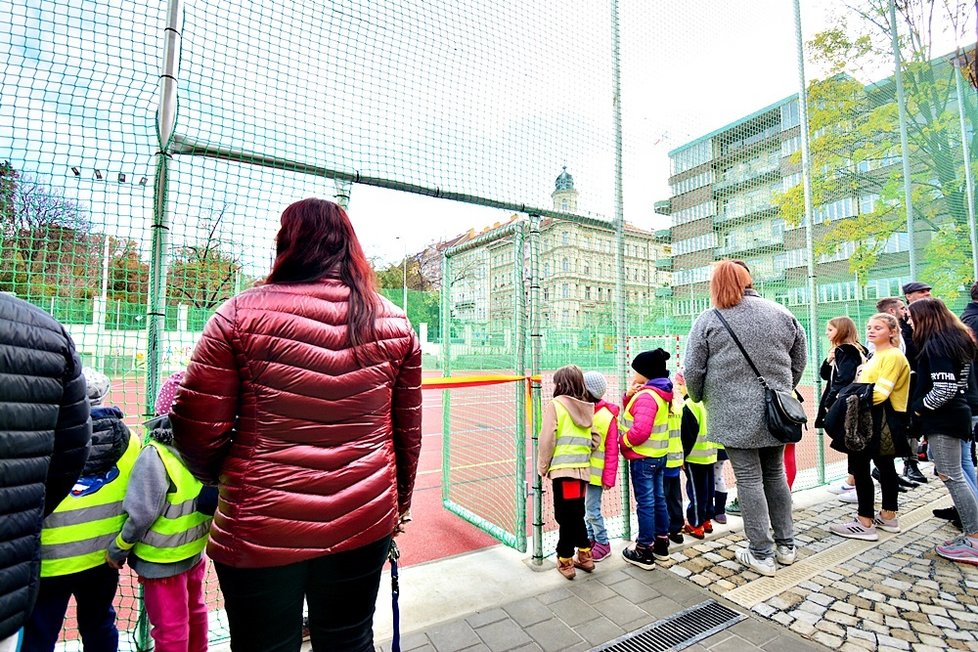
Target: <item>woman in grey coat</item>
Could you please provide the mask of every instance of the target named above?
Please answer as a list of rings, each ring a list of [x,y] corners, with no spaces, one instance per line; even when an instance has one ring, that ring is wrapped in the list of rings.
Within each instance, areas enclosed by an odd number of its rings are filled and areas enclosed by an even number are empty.
[[[706,405],[709,438],[724,445],[735,474],[748,548],[737,552],[737,560],[763,575],[774,576],[776,560],[785,566],[793,563],[795,556],[790,491],[787,485],[783,460],[784,444],[771,435],[764,420],[764,393],[747,361],[713,310],[708,310],[697,318],[688,337],[684,366],[689,397]],[[759,296],[753,289],[749,269],[740,261],[725,260],[717,263],[710,281],[711,303],[721,312],[772,389],[790,392],[801,379],[807,360],[805,333],[796,318],[782,306]]]

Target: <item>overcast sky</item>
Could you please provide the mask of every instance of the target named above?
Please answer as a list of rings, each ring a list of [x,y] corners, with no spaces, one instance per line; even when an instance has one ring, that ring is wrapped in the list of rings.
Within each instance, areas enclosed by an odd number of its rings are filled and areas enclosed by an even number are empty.
[[[576,180],[580,212],[613,217],[614,162],[610,4],[586,0],[467,0],[265,0],[187,0],[177,133],[183,138],[243,152],[532,206],[550,207],[554,180],[565,164]],[[140,176],[154,176],[154,119],[165,3],[127,3],[120,0],[6,0],[11,9],[0,17],[0,158],[89,205],[98,228],[148,243],[153,184],[138,186]],[[793,11],[789,0],[697,0],[681,3],[620,0],[625,216],[628,221],[651,229],[669,226],[650,209],[656,200],[669,198],[667,151],[798,91]],[[309,195],[332,196],[331,180],[188,156],[175,156],[169,210],[175,244],[199,237],[201,224],[226,211],[221,236],[258,274],[267,269],[278,214],[289,202]],[[352,189],[350,212],[369,256],[393,261],[436,240],[508,219],[507,212],[358,185]],[[840,4],[834,0],[803,1],[804,33],[810,38]]]

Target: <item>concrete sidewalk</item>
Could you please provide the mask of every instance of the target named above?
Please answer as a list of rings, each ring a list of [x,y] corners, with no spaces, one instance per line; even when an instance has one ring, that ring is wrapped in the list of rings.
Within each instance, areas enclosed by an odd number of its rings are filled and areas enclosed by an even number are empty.
[[[613,542],[615,554],[599,564],[594,574],[579,573],[571,583],[554,571],[552,557],[545,561],[546,573],[531,570],[525,555],[502,546],[400,570],[401,650],[588,650],[711,599],[747,615],[747,619],[701,640],[688,650],[821,650],[978,650],[978,568],[949,562],[935,556],[933,546],[958,534],[948,523],[933,518],[930,509],[951,504],[943,485],[934,478],[927,484],[901,496],[901,534],[882,534],[879,542],[850,541],[828,533],[828,524],[852,519],[856,506],[842,503],[823,488],[795,494],[795,527],[800,559],[792,566],[780,568],[775,578],[761,578],[734,560],[734,549],[745,545],[738,518],[706,540],[673,547],[670,560],[647,572],[624,563],[619,552],[628,542]],[[375,624],[378,649],[389,650],[392,630],[389,573],[382,581]]]

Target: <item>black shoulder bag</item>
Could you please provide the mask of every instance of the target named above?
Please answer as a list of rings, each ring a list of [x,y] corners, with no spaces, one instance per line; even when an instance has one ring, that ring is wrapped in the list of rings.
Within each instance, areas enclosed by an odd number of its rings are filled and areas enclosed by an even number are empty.
[[[785,443],[796,443],[802,439],[802,426],[807,423],[807,416],[801,403],[791,394],[772,389],[757,368],[741,343],[719,310],[714,309],[715,314],[726,329],[750,366],[764,390],[765,398],[765,419],[769,432],[779,441]]]

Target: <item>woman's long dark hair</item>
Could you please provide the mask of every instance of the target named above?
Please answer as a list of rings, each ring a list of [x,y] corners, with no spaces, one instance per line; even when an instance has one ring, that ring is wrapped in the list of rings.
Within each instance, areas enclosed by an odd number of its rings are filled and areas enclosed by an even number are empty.
[[[910,303],[909,309],[913,330],[913,339],[922,354],[941,355],[956,360],[961,364],[972,361],[978,351],[970,330],[946,306],[939,298],[923,298]]]
[[[342,207],[332,202],[316,198],[309,198],[294,203],[287,207],[281,217],[281,227],[276,239],[277,255],[270,273],[266,280],[267,284],[308,283],[328,277],[339,278],[350,290],[347,317],[348,336],[352,347],[356,348],[375,339],[375,321],[379,306],[376,293],[376,276],[363,251],[348,216]]]

